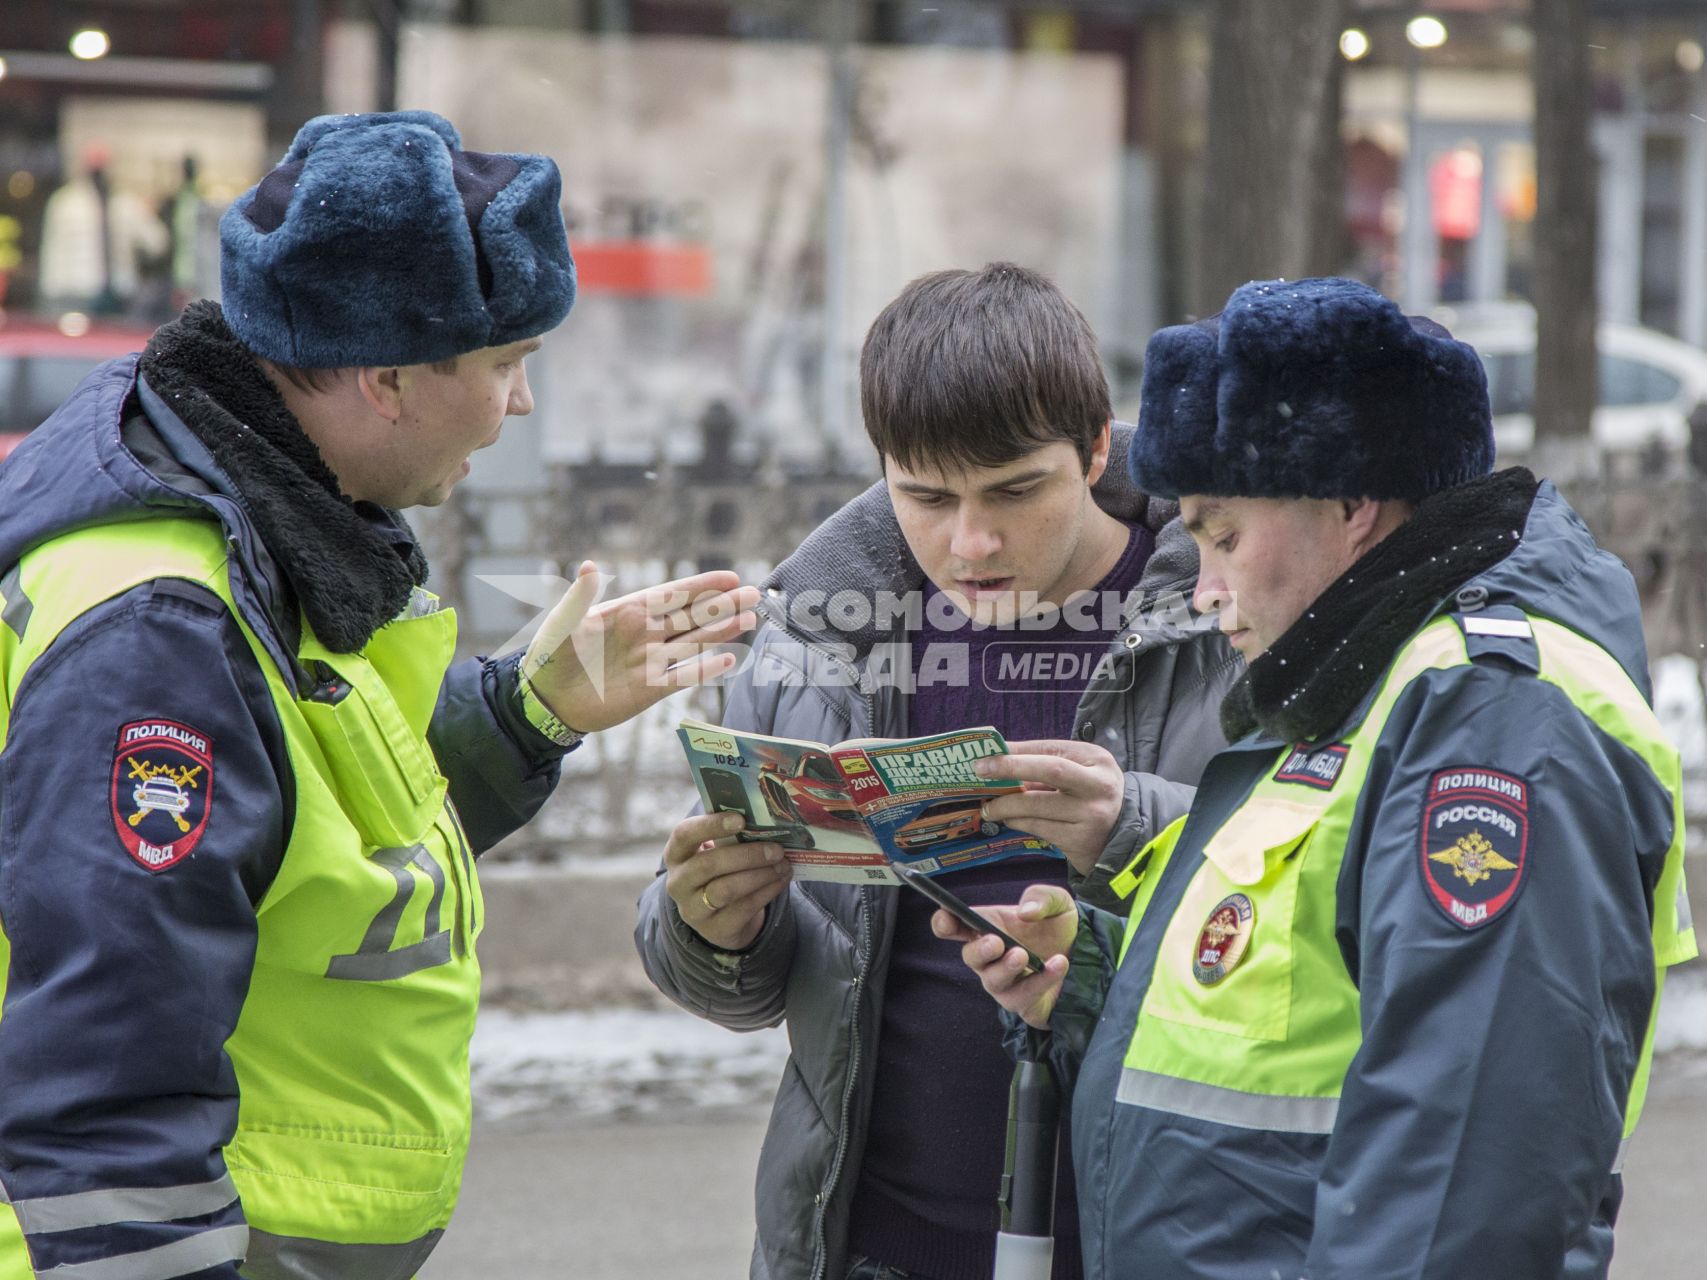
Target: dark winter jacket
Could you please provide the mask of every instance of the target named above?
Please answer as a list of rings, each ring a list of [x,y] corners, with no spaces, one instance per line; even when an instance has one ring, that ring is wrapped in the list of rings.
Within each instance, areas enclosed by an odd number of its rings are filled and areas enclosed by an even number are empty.
[[[894,889],[798,882],[771,907],[759,939],[739,956],[716,952],[682,921],[659,876],[642,897],[636,943],[652,982],[684,1008],[733,1029],[751,1030],[787,1021],[792,1045],[757,1174],[758,1232],[751,1273],[758,1280],[838,1280],[845,1269],[848,1214],[862,1152],[895,907]],[[1081,890],[1106,902],[1108,876],[1188,806],[1202,764],[1224,745],[1216,712],[1242,665],[1209,621],[1192,615],[1186,604],[1196,576],[1196,552],[1169,504],[1152,501],[1128,486],[1124,456],[1131,429],[1117,424],[1112,458],[1094,494],[1104,510],[1130,522],[1144,521],[1158,530],[1158,543],[1128,609],[1129,624],[1113,644],[1115,659],[1084,692],[1075,719],[1077,736],[1104,744],[1127,769],[1125,803],[1100,864]],[[861,736],[906,736],[907,697],[895,684],[861,679],[900,633],[815,629],[786,604],[805,590],[903,593],[920,588],[924,577],[902,536],[883,485],[878,483],[811,535],[765,584],[768,621],[758,630],[751,662],[731,685],[724,724],[828,744]],[[892,652],[880,661],[904,667]]]
[[[108,600],[73,620],[23,677],[0,758],[0,917],[11,940],[0,1038],[0,1178],[12,1203],[89,1201],[87,1225],[108,1223],[113,1188],[197,1187],[223,1169],[219,1154],[237,1126],[238,1086],[222,1046],[246,999],[257,938],[256,910],[279,872],[291,835],[295,774],[268,681],[234,614],[207,586],[159,578]],[[241,614],[292,691],[305,698],[320,681],[296,659],[302,616],[335,651],[355,651],[407,604],[425,567],[401,516],[349,500],[209,303],[161,333],[145,359],[120,358],[95,371],[0,467],[0,587],[6,628],[25,635],[31,606],[17,586],[19,557],[68,530],[159,516],[202,518],[220,529],[231,551],[231,587]],[[188,697],[219,756],[216,797],[208,791],[228,856],[189,857],[166,877],[143,880],[114,871],[114,726]],[[474,849],[482,850],[529,819],[555,786],[561,753],[527,725],[515,700],[516,664],[472,659],[449,668],[428,737]],[[115,1265],[147,1250],[194,1246],[187,1232],[242,1229],[235,1193],[197,1206],[190,1222],[141,1221],[80,1231],[35,1225],[37,1268]]]
[[[1681,881],[1675,757],[1647,706],[1648,676],[1634,582],[1553,489],[1516,470],[1438,494],[1325,592],[1228,698],[1227,724],[1237,741],[1208,766],[1188,820],[1140,862],[1129,942],[1127,921],[1087,908],[1047,1035],[1010,1025],[1016,1048],[1047,1052],[1074,1088],[1072,1127],[1087,1280],[1232,1280],[1273,1275],[1323,1280],[1605,1277],[1621,1190],[1621,1139],[1655,1006],[1656,970],[1695,953]],[[1431,650],[1390,683],[1385,673],[1421,633]],[[1248,872],[1228,869],[1249,848]]]

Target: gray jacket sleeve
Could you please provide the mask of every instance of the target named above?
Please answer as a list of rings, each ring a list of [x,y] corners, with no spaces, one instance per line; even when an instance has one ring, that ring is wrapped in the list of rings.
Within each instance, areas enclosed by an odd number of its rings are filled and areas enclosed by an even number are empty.
[[[1128,697],[1166,696],[1153,771],[1127,771],[1122,809],[1096,866],[1086,878],[1070,874],[1070,886],[1081,901],[1123,916],[1130,903],[1114,895],[1108,885],[1156,835],[1189,811],[1200,777],[1209,760],[1226,746],[1218,712],[1227,692],[1243,672],[1243,663],[1218,632],[1202,634],[1182,644],[1175,654],[1167,688],[1152,695],[1140,679]]]
[[[1356,820],[1369,834],[1349,850],[1339,884],[1338,935],[1360,990],[1363,1043],[1347,1075],[1321,1175],[1306,1272],[1318,1280],[1376,1276],[1428,1280],[1465,1276],[1557,1276],[1612,1182],[1623,1117],[1655,992],[1650,898],[1673,833],[1671,796],[1639,757],[1603,732],[1555,687],[1525,674],[1478,666],[1426,674],[1408,689],[1384,728]],[[1457,800],[1466,785],[1492,776],[1519,798]],[[1485,848],[1468,875],[1451,857],[1468,839]]]
[[[655,986],[678,1005],[699,1016],[736,1031],[752,1031],[778,1024],[786,1013],[786,983],[795,948],[796,934],[791,889],[772,903],[758,940],[738,954],[715,950],[682,919],[666,890],[661,871],[640,897],[635,940],[645,970]]]
[[[786,1011],[786,988],[795,953],[798,885],[792,885],[770,905],[760,936],[741,953],[719,952],[684,922],[667,892],[663,868],[641,896],[634,941],[647,976],[668,998],[689,1011],[734,1030],[754,1030],[780,1023]],[[730,683],[723,722],[727,727],[833,744],[848,735],[847,713],[820,689],[821,672],[809,680],[798,655],[799,647],[767,623],[757,634],[749,660]]]

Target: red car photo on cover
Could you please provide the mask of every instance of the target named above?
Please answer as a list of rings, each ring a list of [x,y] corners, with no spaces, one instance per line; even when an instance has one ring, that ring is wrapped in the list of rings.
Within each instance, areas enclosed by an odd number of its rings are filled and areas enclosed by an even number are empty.
[[[797,759],[791,772],[776,764],[761,764],[757,777],[757,784],[762,798],[776,821],[809,826],[863,830],[843,780],[829,756],[819,751],[807,751]]]

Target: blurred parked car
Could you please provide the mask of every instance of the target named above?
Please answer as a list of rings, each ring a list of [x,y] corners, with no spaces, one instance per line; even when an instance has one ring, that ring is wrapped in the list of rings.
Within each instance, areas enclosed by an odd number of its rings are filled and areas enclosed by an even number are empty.
[[[1707,352],[1648,328],[1604,322],[1598,327],[1599,402],[1592,419],[1593,438],[1609,455],[1649,470],[1665,468],[1682,459],[1689,446],[1691,417],[1707,405]],[[1536,341],[1534,310],[1525,303],[1473,304],[1437,311],[1436,316],[1460,339],[1476,347],[1487,369],[1497,448],[1503,462],[1516,461],[1533,446]]]
[[[153,331],[146,329],[98,326],[73,336],[46,322],[9,316],[0,329],[0,460],[4,459],[28,432],[45,420],[92,369],[112,358],[143,349]]]

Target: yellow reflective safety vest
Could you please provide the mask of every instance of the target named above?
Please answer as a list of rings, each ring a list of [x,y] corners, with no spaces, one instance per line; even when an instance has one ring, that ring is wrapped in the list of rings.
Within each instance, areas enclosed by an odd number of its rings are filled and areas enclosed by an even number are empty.
[[[296,657],[318,684],[296,696],[234,603],[223,527],[208,519],[158,518],[95,527],[61,535],[24,556],[7,594],[30,602],[24,635],[0,627],[0,748],[27,671],[69,624],[98,604],[154,579],[183,579],[217,594],[236,618],[269,685],[288,751],[294,795],[290,837],[276,876],[254,909],[258,944],[241,1017],[225,1045],[240,1092],[238,1123],[223,1156],[247,1223],[193,1256],[205,1267],[244,1257],[248,1277],[407,1278],[432,1249],[456,1202],[470,1126],[468,1051],[480,987],[474,946],[484,915],[473,859],[425,735],[455,643],[455,616],[421,591],[406,615],[381,629],[360,653],[332,653],[306,627]],[[64,1221],[71,1207],[50,1200],[0,1206],[0,1272],[13,1277],[25,1252],[20,1223]],[[168,1221],[170,1198],[122,1202],[114,1221],[148,1219],[152,1203]],[[232,1197],[211,1184],[177,1206],[207,1213]],[[100,1193],[89,1193],[80,1208],[100,1221]],[[0,975],[6,971],[8,944],[0,933]]]
[[[1571,1256],[1561,1275],[1602,1275],[1618,1193],[1606,1188],[1643,1109],[1662,970],[1697,954],[1683,878],[1684,830],[1678,758],[1636,685],[1606,650],[1556,622],[1508,609],[1433,619],[1399,651],[1354,728],[1330,742],[1238,744],[1209,765],[1191,815],[1164,831],[1114,884],[1134,905],[1116,943],[1107,916],[1094,920],[1121,957],[1077,1081],[1074,1142],[1089,1277],[1382,1276],[1435,1276],[1430,1260],[1464,1246],[1499,1275],[1551,1276],[1534,1258]],[[1495,670],[1480,665],[1489,646],[1505,660]],[[1533,1103],[1557,1098],[1544,1122]]]

